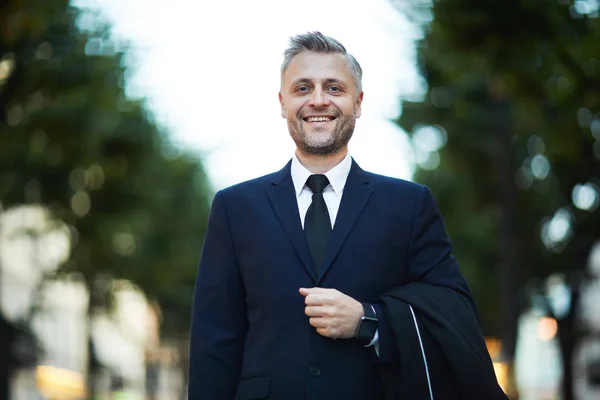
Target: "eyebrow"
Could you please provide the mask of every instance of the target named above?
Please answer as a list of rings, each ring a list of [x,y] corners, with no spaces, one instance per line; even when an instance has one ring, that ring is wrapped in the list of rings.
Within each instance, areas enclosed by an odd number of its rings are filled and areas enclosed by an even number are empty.
[[[334,83],[345,87],[346,85],[345,83],[337,79],[333,78],[329,78],[324,81],[325,84],[329,84]],[[303,83],[312,83],[312,80],[308,78],[300,78],[292,82],[292,86],[294,86]]]

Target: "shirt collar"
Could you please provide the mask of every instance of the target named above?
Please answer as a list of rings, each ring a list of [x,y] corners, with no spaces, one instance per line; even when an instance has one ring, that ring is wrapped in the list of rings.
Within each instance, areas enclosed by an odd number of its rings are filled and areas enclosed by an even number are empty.
[[[338,197],[341,196],[351,168],[352,160],[351,156],[348,153],[343,160],[334,167],[325,173],[333,190]],[[296,194],[296,196],[299,196],[305,186],[307,179],[312,173],[302,165],[295,154],[293,155],[291,166],[291,171],[290,171]]]

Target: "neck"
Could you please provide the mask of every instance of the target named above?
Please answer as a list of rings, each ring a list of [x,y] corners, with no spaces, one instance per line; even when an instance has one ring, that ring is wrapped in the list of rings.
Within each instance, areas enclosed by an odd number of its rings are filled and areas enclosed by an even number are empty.
[[[296,156],[302,165],[313,174],[324,174],[340,163],[346,156],[348,152],[348,148],[344,148],[334,154],[322,155],[307,154],[298,149],[296,151]]]

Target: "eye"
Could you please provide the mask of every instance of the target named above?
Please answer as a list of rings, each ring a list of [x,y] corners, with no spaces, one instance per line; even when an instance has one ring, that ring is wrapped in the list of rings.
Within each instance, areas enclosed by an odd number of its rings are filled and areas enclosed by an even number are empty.
[[[304,93],[308,91],[309,91],[309,87],[305,85],[301,85],[296,88],[296,92]]]
[[[328,89],[328,91],[335,93],[341,92],[343,90],[340,87],[336,86],[330,86]]]

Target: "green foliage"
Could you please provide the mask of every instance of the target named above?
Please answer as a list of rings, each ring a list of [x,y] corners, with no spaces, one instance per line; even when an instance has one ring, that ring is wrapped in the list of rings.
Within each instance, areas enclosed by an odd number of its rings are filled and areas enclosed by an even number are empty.
[[[498,277],[503,273],[500,266],[508,248],[502,244],[504,226],[508,226],[515,271],[516,287],[523,288],[535,278],[542,278],[556,271],[567,272],[582,270],[592,242],[600,236],[599,209],[579,210],[572,202],[572,190],[577,184],[600,183],[600,63],[597,50],[600,39],[600,20],[592,10],[586,15],[577,13],[581,6],[569,1],[549,1],[542,6],[529,0],[512,0],[501,2],[454,0],[436,0],[430,10],[432,19],[419,46],[419,63],[428,87],[424,100],[417,102],[404,102],[402,115],[398,122],[417,141],[421,126],[433,126],[448,137],[444,147],[432,152],[440,158],[440,165],[433,170],[425,163],[416,171],[415,180],[430,186],[438,201],[454,244],[455,253],[479,303],[484,331],[497,336],[502,329],[498,311],[501,304],[517,293],[504,293]],[[572,235],[552,244],[541,228],[562,207],[570,212]],[[550,170],[546,177],[534,178],[544,160],[549,162]]]
[[[76,24],[82,13],[65,0],[34,1],[30,0],[10,0],[2,2],[0,18],[0,201],[5,208],[26,203],[38,203],[49,207],[55,216],[72,227],[74,246],[72,256],[62,270],[82,273],[91,287],[97,277],[106,275],[131,280],[167,309],[166,330],[179,332],[187,326],[195,272],[206,223],[210,197],[210,189],[201,162],[195,154],[183,152],[177,157],[170,156],[175,152],[164,131],[152,119],[143,101],[128,98],[125,94],[126,72],[123,48],[112,41],[107,27],[102,26],[84,31]]]

